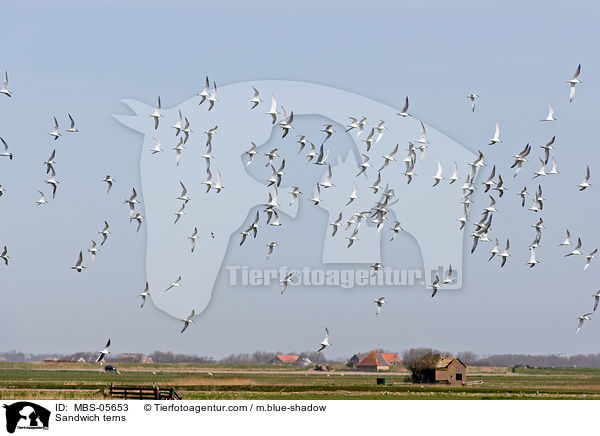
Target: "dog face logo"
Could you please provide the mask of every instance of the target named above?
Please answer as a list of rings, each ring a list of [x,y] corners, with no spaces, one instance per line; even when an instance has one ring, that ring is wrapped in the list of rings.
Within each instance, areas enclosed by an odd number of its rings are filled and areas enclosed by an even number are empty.
[[[17,428],[22,429],[48,429],[51,412],[43,407],[31,402],[23,401],[8,405],[4,405],[6,417],[6,428],[9,433],[14,433]]]
[[[416,158],[416,177],[407,185],[403,160],[408,142],[418,139],[422,129],[420,121],[412,117],[399,117],[397,109],[365,97],[335,88],[301,82],[269,80],[233,84],[219,88],[217,102],[209,112],[197,96],[170,108],[162,107],[159,126],[155,129],[152,106],[133,100],[122,100],[135,115],[114,115],[117,120],[144,135],[140,164],[144,213],[147,227],[146,264],[147,279],[155,289],[165,289],[180,276],[182,285],[175,291],[152,293],[154,305],[181,320],[194,308],[197,315],[210,303],[214,284],[228,254],[239,248],[240,233],[252,222],[257,211],[261,213],[261,232],[269,229],[263,211],[273,187],[266,189],[265,182],[273,172],[264,155],[277,148],[276,168],[285,159],[285,175],[279,188],[278,211],[289,224],[304,206],[297,201],[290,204],[288,190],[298,185],[305,201],[313,197],[317,184],[327,179],[328,165],[308,164],[305,155],[311,148],[310,142],[299,155],[296,133],[304,135],[311,123],[314,131],[306,136],[315,144],[317,154],[325,135],[323,125],[329,123],[336,132],[324,145],[333,174],[333,188],[321,188],[321,201],[316,207],[328,214],[327,223],[334,221],[342,210],[346,221],[355,212],[370,211],[387,186],[394,189],[395,197],[388,207],[390,214],[419,244],[427,284],[431,283],[429,277],[450,264],[458,276],[448,288],[459,288],[461,284],[463,233],[458,230],[457,220],[463,213],[460,183],[449,184],[447,180],[432,188],[438,160],[444,164],[447,179],[455,161],[462,165],[464,181],[466,163],[474,159],[474,153],[427,125],[427,139],[422,148],[428,154],[425,159]],[[331,238],[331,227],[326,224],[311,231],[310,243],[321,244],[321,264],[368,264],[382,258],[383,234],[389,242],[389,234],[368,223],[361,227],[359,237],[349,249],[344,234]],[[279,114],[281,105],[294,114],[293,130],[283,140],[279,120],[274,124],[267,113],[272,95],[277,98]],[[218,194],[214,188],[207,192],[203,182],[207,177],[203,155],[207,153],[205,133],[215,127],[210,163],[213,184],[219,174],[223,188]],[[172,128],[179,118],[179,111],[188,119],[193,130],[177,164],[175,150],[180,139]],[[369,132],[380,120],[385,120],[384,134],[375,142],[379,134],[374,132],[371,154],[373,167],[358,176]],[[174,199],[180,190],[179,181],[185,184],[192,199],[186,206],[184,220],[192,227],[173,223],[179,203]],[[381,172],[381,188],[376,195],[370,187],[375,184],[382,155],[387,155],[397,144],[401,144],[394,163]],[[345,132],[349,116],[366,116],[370,123],[359,138],[355,130]],[[252,87],[258,88],[265,102],[250,110]],[[191,258],[188,238],[195,226],[199,229],[195,253]],[[349,206],[345,205],[355,182],[359,196]],[[247,151],[256,143],[256,158],[249,166]],[[165,152],[152,153],[157,140]],[[247,258],[256,258],[258,251]]]

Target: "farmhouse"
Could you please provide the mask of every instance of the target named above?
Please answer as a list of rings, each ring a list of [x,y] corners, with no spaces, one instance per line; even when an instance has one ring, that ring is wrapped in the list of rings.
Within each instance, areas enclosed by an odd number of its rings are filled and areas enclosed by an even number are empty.
[[[347,362],[347,366],[354,367],[358,364],[358,362],[366,356],[366,353],[355,353]]]
[[[283,364],[301,366],[305,367],[312,364],[311,360],[308,357],[299,355],[275,355],[268,363],[275,364]]]
[[[399,357],[397,353],[381,353],[384,359],[388,362],[389,366],[393,366],[402,365],[402,361]]]
[[[360,360],[356,365],[357,370],[368,371],[384,371],[389,370],[389,365],[380,352],[373,350]]]
[[[270,363],[275,364],[296,364],[296,363],[299,359],[299,355],[275,355],[270,361]]]
[[[301,356],[296,362],[296,365],[305,367],[311,365],[312,363],[312,362],[309,358],[305,356]]]
[[[458,384],[463,384],[466,380],[466,365],[457,358],[453,357],[441,357],[435,367],[435,383]]]
[[[380,353],[375,350],[371,351],[372,352],[379,353],[384,360],[386,361],[388,366],[393,366],[402,365],[402,361],[399,357],[397,353]],[[347,362],[347,366],[356,367],[360,361],[371,353],[355,353]]]

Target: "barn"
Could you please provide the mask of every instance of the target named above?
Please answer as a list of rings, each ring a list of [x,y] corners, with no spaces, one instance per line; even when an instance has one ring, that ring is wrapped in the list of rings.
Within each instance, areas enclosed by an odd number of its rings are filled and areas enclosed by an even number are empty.
[[[397,353],[380,353],[375,350],[371,351],[372,352],[379,353],[387,363],[388,366],[393,366],[402,365],[402,361],[399,357]],[[356,367],[360,361],[366,357],[369,353],[356,353],[346,362],[347,366]]]
[[[435,367],[435,383],[444,383],[454,385],[462,385],[466,380],[466,365],[457,358],[453,357],[442,357],[437,363]]]
[[[278,354],[280,355],[276,355],[271,359],[270,363],[273,364],[296,364],[299,359],[299,355],[284,355]]]
[[[360,360],[356,365],[356,369],[362,371],[385,371],[389,370],[389,364],[380,352],[373,350]]]

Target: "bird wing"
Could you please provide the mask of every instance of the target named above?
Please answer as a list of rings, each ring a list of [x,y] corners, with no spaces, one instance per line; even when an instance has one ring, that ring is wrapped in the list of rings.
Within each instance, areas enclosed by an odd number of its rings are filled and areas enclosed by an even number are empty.
[[[442,166],[439,160],[438,159],[437,168],[438,166],[437,171],[435,177],[436,178],[440,178],[442,173]]]
[[[408,95],[405,100],[405,102],[404,106],[402,110],[402,113],[406,113],[408,109],[409,105],[409,102]]]
[[[575,93],[575,84],[573,83],[571,83],[570,87],[569,100],[572,101],[574,97]]]

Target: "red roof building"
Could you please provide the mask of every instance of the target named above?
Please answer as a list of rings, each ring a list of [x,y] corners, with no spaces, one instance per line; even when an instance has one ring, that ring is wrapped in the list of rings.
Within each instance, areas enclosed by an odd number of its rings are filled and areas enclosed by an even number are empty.
[[[378,352],[373,350],[358,362],[356,366],[357,370],[368,371],[382,371],[389,370],[389,365],[385,358]]]
[[[299,357],[298,355],[275,355],[273,359],[271,361],[272,364],[297,364]]]
[[[388,366],[393,366],[402,365],[402,361],[399,357],[397,353],[380,353],[374,350],[376,354],[377,353],[386,361]],[[353,367],[357,366],[360,361],[366,357],[369,353],[357,353],[348,360],[347,365]]]
[[[391,366],[402,365],[402,361],[399,357],[397,353],[381,353],[384,359],[388,362],[389,366]]]

